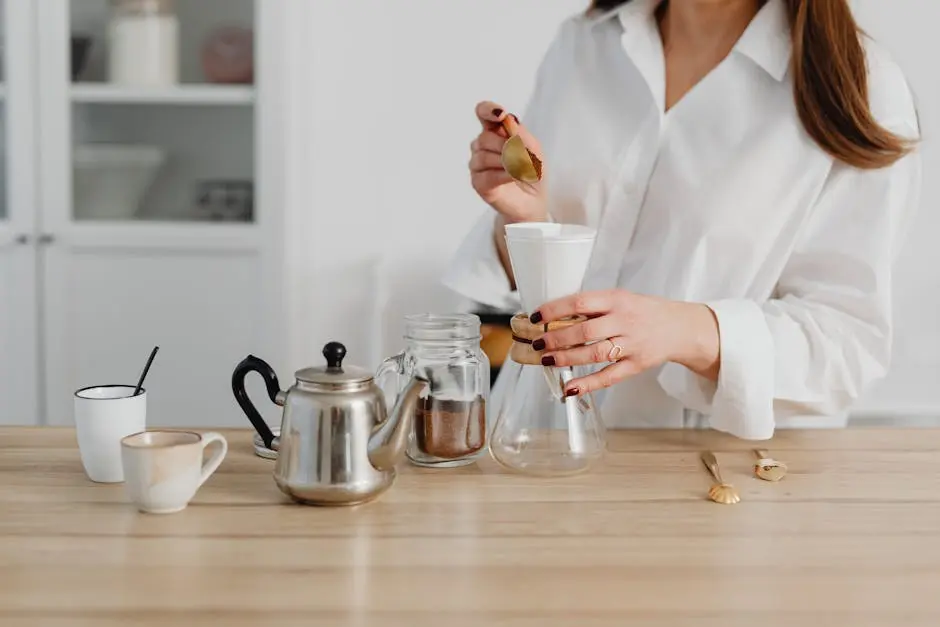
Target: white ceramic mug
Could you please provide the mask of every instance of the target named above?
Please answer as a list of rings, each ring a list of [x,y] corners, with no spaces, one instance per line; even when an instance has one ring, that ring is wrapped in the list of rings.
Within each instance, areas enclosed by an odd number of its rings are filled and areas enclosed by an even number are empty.
[[[146,391],[142,389],[138,395],[134,396],[135,385],[105,385],[83,388],[74,393],[74,417],[77,439],[82,463],[87,476],[94,482],[105,483],[118,483],[124,480],[121,456],[121,438],[146,429]]]
[[[210,432],[201,434],[193,432],[169,430],[150,430],[125,437],[121,441],[122,457],[127,495],[140,511],[150,513],[173,513],[183,510],[206,480],[214,473],[226,455],[228,447],[227,442],[221,434]],[[217,451],[203,464],[203,450],[213,443],[218,443]]]

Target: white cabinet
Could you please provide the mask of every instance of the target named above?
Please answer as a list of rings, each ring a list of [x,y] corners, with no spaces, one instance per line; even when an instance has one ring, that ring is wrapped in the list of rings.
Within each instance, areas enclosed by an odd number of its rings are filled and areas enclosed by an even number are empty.
[[[179,79],[173,84],[146,86],[114,83],[108,73],[108,29],[112,4],[104,0],[4,0],[4,129],[6,201],[0,214],[0,424],[71,424],[72,391],[86,385],[135,382],[152,346],[161,348],[147,381],[149,425],[218,426],[246,424],[231,396],[230,375],[235,365],[249,353],[257,353],[277,364],[284,355],[281,240],[284,153],[282,39],[287,24],[283,3],[257,0],[177,0]],[[243,59],[247,48],[253,60],[253,73],[235,72],[229,83],[208,80],[204,61],[207,43],[214,33],[222,33],[217,57]],[[246,49],[231,42],[249,41]]]
[[[2,48],[2,83],[0,89],[0,219],[0,425],[36,422],[39,412],[39,345],[37,261],[35,242],[35,189],[34,149],[35,145],[32,89],[35,69],[32,53],[33,38],[22,26],[31,22],[32,10],[28,3],[4,0],[0,4]]]

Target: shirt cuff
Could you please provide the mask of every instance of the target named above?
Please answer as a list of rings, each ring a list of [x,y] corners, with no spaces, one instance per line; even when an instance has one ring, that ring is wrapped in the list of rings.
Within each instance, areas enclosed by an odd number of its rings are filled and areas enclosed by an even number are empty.
[[[762,310],[756,303],[748,300],[735,299],[706,303],[715,314],[719,329],[721,364],[717,384],[709,381],[674,363],[670,363],[663,367],[658,380],[665,392],[690,408],[708,416],[711,428],[748,440],[764,440],[772,438],[774,433],[775,353],[774,342]]]
[[[512,290],[509,280],[499,258],[494,239],[494,229],[495,215],[489,210],[471,230],[457,251],[442,280],[443,284],[456,293],[477,303],[490,306],[502,311],[515,313],[520,309],[521,303],[517,292]]]

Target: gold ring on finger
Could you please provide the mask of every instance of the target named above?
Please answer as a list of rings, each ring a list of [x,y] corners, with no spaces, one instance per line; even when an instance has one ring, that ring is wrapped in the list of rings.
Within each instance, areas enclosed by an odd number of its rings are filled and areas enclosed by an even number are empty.
[[[611,344],[611,348],[607,355],[607,359],[611,362],[615,362],[619,360],[623,355],[623,347],[615,343],[612,339],[608,338],[608,342]]]

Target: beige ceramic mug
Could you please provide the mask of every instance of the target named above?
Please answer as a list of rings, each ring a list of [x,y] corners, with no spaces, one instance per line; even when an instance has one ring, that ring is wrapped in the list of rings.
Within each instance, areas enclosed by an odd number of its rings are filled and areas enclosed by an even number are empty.
[[[130,435],[121,440],[122,458],[126,492],[140,511],[150,513],[174,513],[184,509],[202,485],[218,468],[227,452],[227,442],[223,436],[215,432],[201,433],[167,430],[149,430]],[[216,452],[204,463],[203,450],[214,442],[218,445]]]

